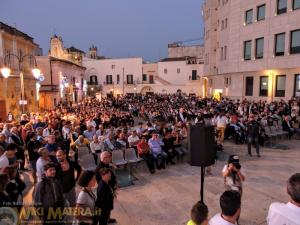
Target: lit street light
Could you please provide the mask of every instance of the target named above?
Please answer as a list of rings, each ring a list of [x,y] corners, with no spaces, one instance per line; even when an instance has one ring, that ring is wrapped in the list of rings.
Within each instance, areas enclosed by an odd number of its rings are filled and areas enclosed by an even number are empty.
[[[26,101],[25,99],[24,82],[23,67],[24,59],[28,57],[29,59],[33,59],[34,61],[34,68],[32,69],[32,73],[35,79],[37,80],[40,78],[41,72],[37,67],[37,63],[35,57],[32,55],[27,54],[22,56],[23,55],[18,56],[12,53],[9,53],[5,55],[4,60],[4,65],[1,69],[1,72],[4,78],[8,78],[10,76],[11,72],[11,69],[6,65],[9,65],[8,61],[9,61],[11,56],[17,58],[18,62],[18,67],[21,85],[21,95],[20,102],[19,102],[22,106],[22,113],[24,113],[24,105],[28,103]]]

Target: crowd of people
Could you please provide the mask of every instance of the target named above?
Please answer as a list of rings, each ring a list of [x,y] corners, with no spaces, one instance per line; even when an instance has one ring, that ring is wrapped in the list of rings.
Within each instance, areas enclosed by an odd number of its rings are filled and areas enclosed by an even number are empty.
[[[157,171],[182,161],[187,152],[187,144],[188,126],[194,124],[215,126],[216,132],[216,141],[220,147],[225,139],[231,139],[237,144],[248,143],[248,155],[252,156],[251,146],[255,145],[257,157],[260,157],[260,147],[273,138],[272,128],[276,128],[276,135],[283,134],[289,138],[300,132],[299,125],[299,102],[297,98],[287,102],[282,101],[268,103],[264,101],[233,100],[227,99],[218,100],[181,94],[171,95],[153,95],[127,95],[123,97],[85,100],[77,104],[59,104],[55,109],[40,113],[30,113],[21,115],[20,120],[11,114],[0,125],[0,202],[1,206],[15,205],[19,210],[22,206],[23,191],[27,187],[19,175],[29,169],[34,182],[33,202],[35,206],[43,206],[46,212],[53,208],[74,207],[78,208],[101,209],[102,213],[98,216],[86,215],[77,215],[76,220],[82,224],[106,224],[116,221],[110,216],[118,186],[115,173],[116,167],[112,160],[112,153],[117,150],[134,149],[137,157],[141,158],[145,161],[150,173],[153,174]],[[84,170],[81,164],[80,152],[83,147],[88,148],[95,161],[95,170]],[[238,173],[237,180],[242,182],[245,176],[231,164],[237,159],[233,157],[231,161],[223,171],[223,176],[228,178],[232,173]],[[44,223],[62,223],[62,221],[48,221],[48,217],[41,218]],[[76,185],[81,186],[81,191],[76,195]],[[236,185],[236,191],[242,194],[241,186]]]

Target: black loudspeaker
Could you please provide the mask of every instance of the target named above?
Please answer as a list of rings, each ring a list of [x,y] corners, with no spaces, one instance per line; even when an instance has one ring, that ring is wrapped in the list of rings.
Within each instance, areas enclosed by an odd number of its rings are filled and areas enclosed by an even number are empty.
[[[213,126],[194,125],[190,126],[189,125],[188,134],[188,147],[190,154],[190,165],[193,166],[205,167],[208,166],[213,165],[215,161],[216,151],[215,135],[215,131]]]

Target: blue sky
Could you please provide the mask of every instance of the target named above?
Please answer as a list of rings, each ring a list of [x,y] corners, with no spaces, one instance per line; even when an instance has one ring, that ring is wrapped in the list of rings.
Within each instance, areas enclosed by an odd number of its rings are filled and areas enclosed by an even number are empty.
[[[56,32],[56,34],[62,36],[65,47],[74,46],[86,52],[92,44],[96,45],[100,51],[100,54],[109,57],[125,57],[142,56],[145,60],[154,61],[167,56],[167,44],[174,41],[188,40],[203,36],[203,22],[201,14],[201,8],[204,0],[0,0],[0,21],[16,27],[22,31],[35,38],[35,40],[43,49],[44,54],[48,53],[50,37]]]

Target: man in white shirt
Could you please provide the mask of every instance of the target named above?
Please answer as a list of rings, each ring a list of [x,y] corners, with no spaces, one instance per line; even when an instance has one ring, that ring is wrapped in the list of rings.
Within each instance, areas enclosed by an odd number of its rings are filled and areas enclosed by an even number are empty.
[[[290,201],[289,202],[285,204],[276,202],[271,204],[269,210],[267,220],[268,225],[300,225],[300,173],[296,173],[290,177],[287,183],[287,191],[290,197]]]
[[[209,225],[233,225],[238,224],[238,220],[240,216],[241,210],[241,196],[239,192],[231,190],[227,191],[226,191],[221,195],[220,200],[220,204],[222,212],[222,213],[217,214],[213,217],[211,219],[209,222]]]
[[[13,144],[9,144],[5,150],[1,147],[0,152],[0,172],[2,172],[6,169],[5,168],[9,166],[9,159],[11,159],[15,157],[16,151],[16,145],[12,143]],[[18,164],[17,162],[16,166]]]
[[[219,132],[219,138],[221,139],[219,139],[222,143],[224,140],[225,130],[228,123],[228,119],[225,115],[224,112],[220,112],[222,113],[216,118],[217,131]]]
[[[129,136],[128,139],[129,147],[133,147],[138,145],[136,144],[138,144],[140,139],[139,138],[137,134],[137,131],[135,130],[131,133],[133,134]]]

